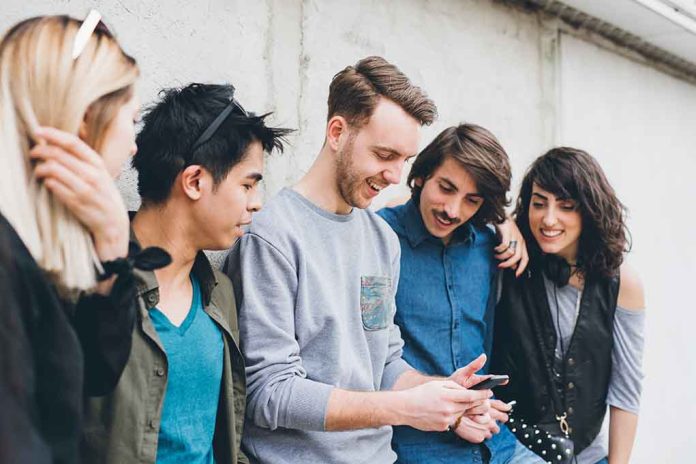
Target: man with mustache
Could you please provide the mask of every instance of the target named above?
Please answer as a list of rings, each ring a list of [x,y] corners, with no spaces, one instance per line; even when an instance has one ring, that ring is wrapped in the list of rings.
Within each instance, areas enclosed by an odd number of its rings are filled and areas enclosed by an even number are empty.
[[[379,57],[368,57],[336,74],[329,88],[327,125],[324,144],[313,166],[294,187],[283,189],[256,217],[248,232],[231,252],[224,269],[232,279],[240,306],[239,317],[242,352],[246,362],[248,394],[247,418],[242,447],[252,462],[359,463],[386,463],[397,459],[391,448],[392,424],[405,424],[421,430],[446,430],[461,414],[487,413],[490,390],[472,391],[464,388],[479,379],[473,373],[483,366],[482,358],[446,377],[434,378],[420,374],[401,359],[402,339],[393,321],[394,296],[399,276],[399,243],[393,231],[375,213],[365,210],[384,187],[399,182],[405,161],[417,152],[421,125],[433,122],[436,106],[393,65]]]
[[[503,230],[511,228],[510,220],[503,226],[511,173],[508,156],[496,138],[484,128],[466,123],[443,130],[417,157],[407,179],[412,191],[411,199],[403,205],[378,211],[399,237],[402,251],[400,277],[396,298],[397,309],[395,321],[401,330],[405,345],[403,357],[413,367],[430,375],[442,375],[470,362],[482,353],[491,353],[497,267],[518,266],[518,276],[527,264],[526,250],[518,230],[506,230],[506,235],[514,234],[516,240],[505,239],[496,247],[496,236],[489,224],[498,224]],[[488,421],[464,416],[453,434],[425,432],[406,426],[394,428],[393,445],[401,463],[450,463],[473,462],[508,463],[539,463],[543,461],[519,443],[512,433],[497,422],[507,422],[510,407],[498,400],[492,400]],[[496,258],[503,261],[496,267]]]

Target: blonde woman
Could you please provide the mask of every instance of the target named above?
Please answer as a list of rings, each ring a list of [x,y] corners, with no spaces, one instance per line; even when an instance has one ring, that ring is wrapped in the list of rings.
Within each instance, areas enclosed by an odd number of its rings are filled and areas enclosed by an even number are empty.
[[[98,13],[92,12],[83,22],[64,16],[35,17],[18,23],[7,32],[0,43],[0,245],[0,447],[0,462],[76,462],[82,410],[83,394],[103,395],[115,386],[128,357],[135,314],[135,286],[129,253],[129,223],[127,213],[113,179],[124,162],[136,152],[134,122],[139,106],[133,87],[139,73],[135,60],[126,54],[101,22]]]

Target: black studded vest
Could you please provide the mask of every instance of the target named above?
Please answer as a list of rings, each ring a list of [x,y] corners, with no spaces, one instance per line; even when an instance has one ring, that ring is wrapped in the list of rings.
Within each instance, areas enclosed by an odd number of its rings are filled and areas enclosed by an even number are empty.
[[[496,395],[505,402],[516,400],[515,416],[555,434],[562,435],[556,415],[566,414],[576,455],[587,447],[599,433],[606,411],[606,398],[611,372],[611,353],[613,345],[613,326],[619,286],[619,278],[587,279],[583,290],[575,329],[563,360],[561,374],[554,367],[554,355],[556,344],[556,331],[553,324],[541,267],[530,264],[531,269],[517,279],[513,273],[505,271],[501,298],[496,308],[493,350],[490,373],[510,375],[510,384],[496,389]]]

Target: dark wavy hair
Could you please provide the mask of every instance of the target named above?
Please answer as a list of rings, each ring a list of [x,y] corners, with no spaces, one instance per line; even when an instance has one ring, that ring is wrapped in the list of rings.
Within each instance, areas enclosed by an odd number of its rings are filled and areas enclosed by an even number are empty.
[[[506,219],[505,208],[510,204],[507,195],[510,188],[511,170],[507,153],[493,134],[484,128],[473,124],[462,124],[444,129],[432,142],[417,155],[409,174],[407,183],[411,189],[413,202],[419,203],[422,187],[416,184],[416,179],[428,180],[449,156],[462,165],[473,179],[484,200],[483,205],[470,221],[477,226],[483,226],[490,223],[501,223]]]
[[[534,184],[562,199],[571,199],[575,201],[582,218],[582,229],[579,240],[577,263],[577,270],[585,278],[592,276],[611,277],[617,274],[626,252],[630,251],[631,246],[630,237],[625,221],[627,211],[625,206],[620,202],[597,161],[585,151],[567,147],[558,147],[551,150],[535,160],[528,170],[523,180],[515,211],[516,222],[526,241],[532,260],[539,260],[542,256],[542,252],[532,234],[529,225],[529,208]]]

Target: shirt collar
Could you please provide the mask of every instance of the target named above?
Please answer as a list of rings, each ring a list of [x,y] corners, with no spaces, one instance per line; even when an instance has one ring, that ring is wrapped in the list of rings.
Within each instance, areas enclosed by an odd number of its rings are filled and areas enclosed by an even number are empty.
[[[427,239],[435,240],[443,245],[441,239],[436,238],[430,234],[425,225],[418,206],[411,198],[405,205],[401,219],[408,241],[414,249]],[[474,229],[470,222],[468,222],[456,228],[451,245],[455,245],[459,243],[469,243],[473,244],[475,241],[475,234]]]

